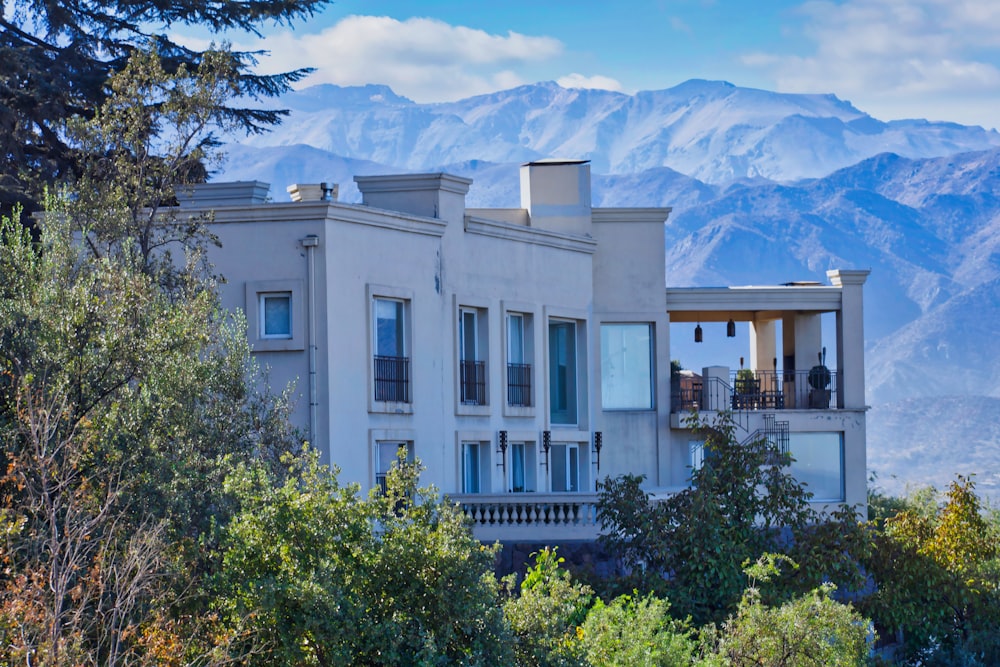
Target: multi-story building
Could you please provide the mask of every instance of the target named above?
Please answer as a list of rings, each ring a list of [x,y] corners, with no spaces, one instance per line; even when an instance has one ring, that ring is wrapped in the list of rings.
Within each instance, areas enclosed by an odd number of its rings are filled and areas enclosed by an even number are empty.
[[[734,410],[743,437],[760,432],[789,446],[799,462],[793,471],[817,490],[818,502],[865,503],[865,416],[863,366],[862,287],[866,272],[833,271],[831,285],[703,289],[665,289],[664,232],[668,208],[591,208],[589,163],[547,160],[521,166],[521,208],[475,210],[464,205],[471,180],[442,173],[355,177],[363,204],[339,203],[326,186],[290,186],[293,202],[269,203],[265,183],[228,183],[202,185],[182,206],[192,211],[213,210],[212,229],[223,245],[210,259],[225,279],[223,305],[246,311],[251,342],[273,385],[294,384],[299,401],[294,415],[326,460],[340,467],[342,479],[376,488],[401,448],[426,466],[422,479],[464,505],[482,539],[569,539],[595,536],[595,482],[606,475],[643,474],[654,493],[669,493],[685,486],[700,452],[681,416],[688,408]],[[758,385],[739,385],[724,366],[710,367],[671,396],[670,322],[732,320],[751,321],[751,363]],[[814,402],[803,384],[822,344],[821,313],[836,313],[836,366]]]

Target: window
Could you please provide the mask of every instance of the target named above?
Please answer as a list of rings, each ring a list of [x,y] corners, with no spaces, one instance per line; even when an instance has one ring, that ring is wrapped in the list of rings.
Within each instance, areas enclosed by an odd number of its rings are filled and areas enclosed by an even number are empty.
[[[550,419],[553,424],[577,424],[577,368],[576,345],[576,323],[565,321],[550,321],[549,326],[549,371]]]
[[[460,399],[463,405],[487,405],[486,386],[486,353],[488,341],[485,325],[487,312],[476,309],[461,308],[459,312],[459,349]]]
[[[601,387],[603,408],[610,410],[647,410],[653,408],[653,361],[652,328],[651,324],[601,324]]]
[[[518,407],[527,407],[532,405],[532,386],[531,379],[532,367],[530,361],[528,344],[531,338],[525,334],[529,327],[529,316],[519,313],[508,313],[506,319],[507,341],[507,405]]]
[[[404,451],[403,457],[407,463],[414,461],[412,443],[400,441],[378,441],[375,445],[375,459],[374,463],[375,477],[374,483],[384,494],[386,490],[386,480],[388,472],[399,463],[400,450]]]
[[[490,492],[490,444],[480,442],[463,442],[462,447],[462,492],[467,494],[486,493]]]
[[[267,281],[249,281],[245,283],[245,303],[248,326],[247,335],[254,352],[299,351],[306,348],[306,325],[305,283],[300,280],[271,280]]]
[[[841,433],[831,432],[818,432],[814,433],[791,433],[789,437],[791,454],[794,460],[791,466],[791,473],[796,480],[805,485],[806,489],[813,494],[812,502],[835,502],[844,500],[843,447],[843,437]]]
[[[293,326],[292,321],[292,296],[290,292],[265,293],[259,293],[258,313],[259,317],[259,337],[263,339],[291,339]]]
[[[579,447],[575,444],[552,444],[550,452],[550,464],[552,488],[552,492],[575,492],[580,490],[580,464]]]
[[[703,466],[705,458],[705,441],[694,440],[688,442],[689,458],[689,466],[693,472],[698,470]]]
[[[510,448],[510,458],[509,462],[510,476],[510,491],[514,493],[531,492],[536,491],[536,475],[537,465],[536,452],[534,443],[511,443]]]
[[[410,403],[409,375],[410,367],[407,352],[407,343],[406,300],[374,297],[374,338],[373,342],[374,358],[374,392],[376,401]]]

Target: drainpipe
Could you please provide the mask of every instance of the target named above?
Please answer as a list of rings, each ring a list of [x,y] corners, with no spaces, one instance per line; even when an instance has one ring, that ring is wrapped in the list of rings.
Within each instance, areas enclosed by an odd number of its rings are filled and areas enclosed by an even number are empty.
[[[317,392],[317,371],[316,360],[317,352],[316,339],[315,290],[315,264],[314,251],[319,245],[319,238],[315,235],[310,235],[300,240],[302,245],[306,249],[307,257],[308,313],[308,352],[309,380],[308,384],[309,418],[309,440],[311,447],[316,448],[318,399]]]

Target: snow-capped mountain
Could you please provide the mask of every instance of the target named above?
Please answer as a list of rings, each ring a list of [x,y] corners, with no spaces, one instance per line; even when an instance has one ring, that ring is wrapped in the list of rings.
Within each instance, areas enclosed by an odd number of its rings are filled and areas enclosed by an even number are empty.
[[[724,82],[692,80],[670,89],[628,95],[604,90],[564,89],[551,81],[442,104],[419,104],[399,96],[384,86],[347,87],[321,85],[288,95],[280,103],[292,112],[278,132],[256,136],[244,143],[257,147],[307,145],[344,156],[418,171],[471,159],[500,163],[523,162],[549,155],[591,159],[594,173],[625,174],[665,166],[707,183],[720,184],[747,177],[784,181],[821,176],[879,153],[890,152],[906,157],[932,157],[1000,145],[1000,134],[980,128],[915,120],[880,122],[832,95],[791,95],[738,87]]]
[[[671,285],[763,284],[799,279],[825,280],[824,270],[834,267],[872,268],[865,291],[868,386],[871,405],[870,463],[889,490],[899,490],[905,480],[945,485],[954,473],[978,472],[982,490],[1000,499],[1000,412],[1000,345],[993,340],[1000,321],[1000,134],[993,130],[920,120],[881,122],[831,95],[783,95],[717,82],[691,81],[671,89],[627,95],[606,91],[565,89],[547,82],[445,104],[419,105],[382,86],[308,88],[280,100],[292,113],[276,132],[228,146],[230,159],[219,179],[271,181],[275,199],[283,198],[286,183],[339,181],[342,200],[359,201],[352,175],[406,171],[446,171],[475,179],[467,199],[469,206],[515,206],[519,203],[517,163],[544,157],[588,158],[592,161],[594,206],[673,206],[666,228],[665,260]],[[920,462],[936,451],[949,451],[948,465],[927,466]],[[967,447],[954,445],[975,432]],[[907,439],[898,437],[904,423]]]

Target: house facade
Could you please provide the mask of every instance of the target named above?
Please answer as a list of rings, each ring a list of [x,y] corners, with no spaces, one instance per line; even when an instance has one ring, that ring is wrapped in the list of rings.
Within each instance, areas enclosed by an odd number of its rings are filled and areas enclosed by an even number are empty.
[[[681,412],[733,410],[745,433],[791,433],[782,443],[812,456],[800,472],[809,484],[825,484],[820,501],[852,504],[865,502],[865,420],[861,315],[864,272],[831,272],[832,285],[732,289],[666,289],[663,248],[668,208],[592,208],[587,161],[545,160],[521,166],[521,207],[509,209],[472,209],[464,204],[471,180],[442,173],[355,177],[364,203],[344,204],[325,186],[290,186],[293,202],[270,203],[264,183],[201,185],[181,206],[194,214],[212,210],[211,228],[223,245],[209,257],[224,279],[222,305],[246,312],[250,342],[273,387],[292,383],[297,400],[294,417],[326,461],[339,467],[342,479],[377,488],[401,448],[426,466],[422,479],[463,504],[480,539],[570,539],[596,536],[595,487],[598,479],[625,473],[644,474],[651,492],[667,494],[685,486],[699,453]],[[737,390],[726,366],[709,367],[680,395],[670,385],[670,322],[727,320],[733,316],[752,322],[752,364],[767,385],[755,399]],[[836,313],[838,365],[830,371],[829,404],[800,402],[796,381],[823,335],[816,323],[822,313]],[[780,348],[782,367],[768,365]]]

